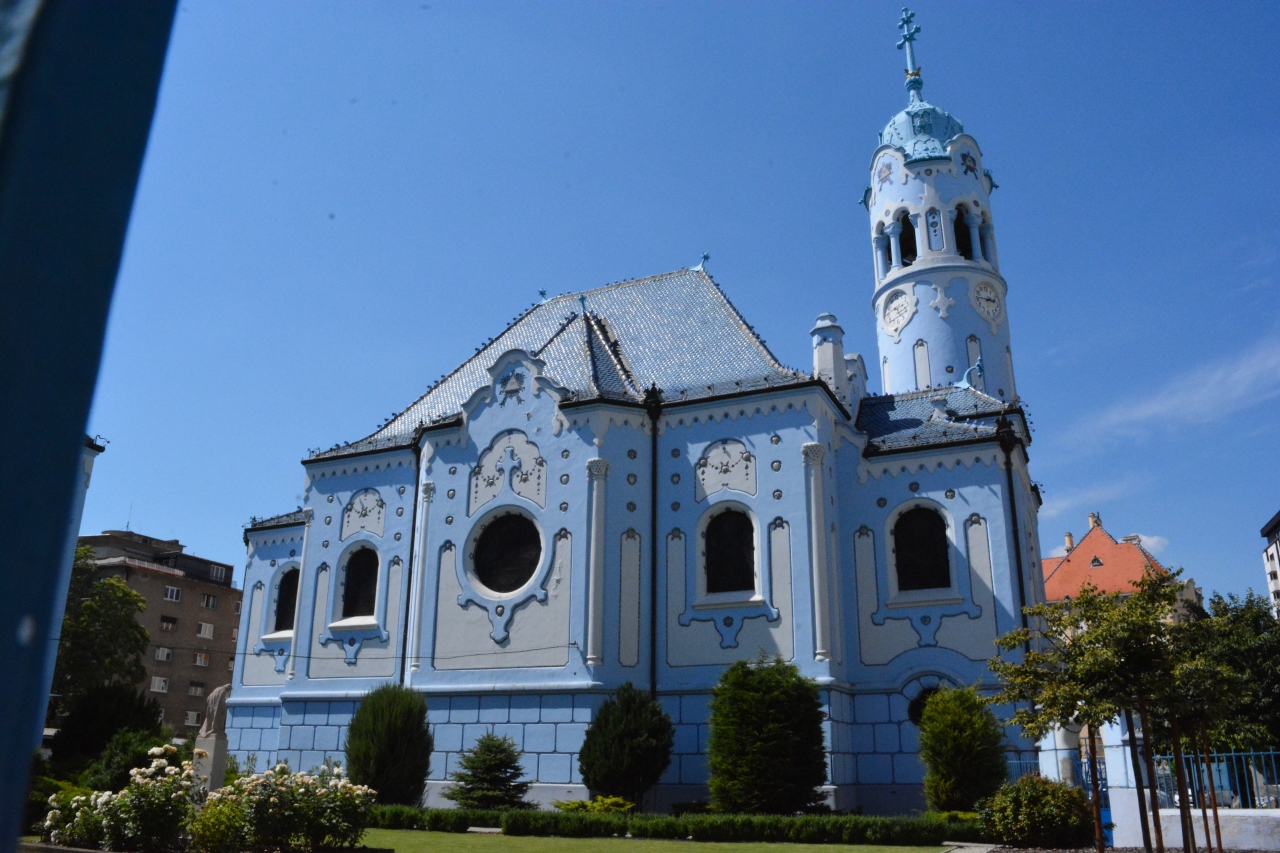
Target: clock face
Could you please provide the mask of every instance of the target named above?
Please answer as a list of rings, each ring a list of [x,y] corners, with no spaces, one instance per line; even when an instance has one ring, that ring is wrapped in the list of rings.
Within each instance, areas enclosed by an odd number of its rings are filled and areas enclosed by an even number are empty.
[[[353,505],[353,509],[356,515],[362,519],[366,519],[372,517],[376,520],[382,513],[383,503],[379,496],[369,492],[365,492],[355,498]]]
[[[984,282],[975,287],[974,296],[977,307],[980,313],[992,322],[1000,316],[1002,309],[998,295],[994,287]]]
[[[903,291],[896,291],[886,300],[883,312],[883,318],[886,328],[896,333],[904,327],[909,319],[911,308],[909,295]]]

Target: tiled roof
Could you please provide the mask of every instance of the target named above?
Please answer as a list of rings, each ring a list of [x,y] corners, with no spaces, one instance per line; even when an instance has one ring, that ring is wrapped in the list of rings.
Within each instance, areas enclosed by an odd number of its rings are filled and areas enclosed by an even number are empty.
[[[1090,529],[1069,554],[1061,558],[1047,558],[1042,561],[1045,584],[1046,601],[1060,601],[1069,596],[1074,597],[1087,581],[1104,593],[1132,593],[1148,564],[1159,573],[1168,571],[1138,543],[1118,542],[1099,525]]]
[[[981,421],[985,418],[994,418],[1007,409],[1006,404],[971,387],[947,386],[923,391],[867,397],[860,402],[856,423],[857,429],[869,437],[866,455],[969,440],[994,438],[996,431],[993,425]],[[937,418],[934,400],[945,399],[945,418]]]
[[[418,429],[458,416],[466,399],[492,380],[487,371],[501,354],[519,347],[545,361],[545,374],[577,399],[624,399],[639,402],[645,389],[656,384],[668,402],[808,381],[809,375],[782,366],[711,279],[702,270],[681,270],[648,278],[621,282],[585,292],[561,295],[536,305],[392,420],[368,437],[318,453],[319,457],[410,445]]]

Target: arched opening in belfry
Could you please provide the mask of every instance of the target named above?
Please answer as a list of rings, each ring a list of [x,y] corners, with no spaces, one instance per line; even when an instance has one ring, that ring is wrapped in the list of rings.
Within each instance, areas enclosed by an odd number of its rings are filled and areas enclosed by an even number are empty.
[[[953,224],[957,252],[966,259],[974,261],[974,249],[968,224],[965,220],[969,212],[967,207],[962,204],[957,206]]]
[[[918,253],[915,229],[909,215],[904,211],[898,215],[897,220],[901,225],[902,230],[899,237],[901,258],[903,266],[909,266],[917,259]]]

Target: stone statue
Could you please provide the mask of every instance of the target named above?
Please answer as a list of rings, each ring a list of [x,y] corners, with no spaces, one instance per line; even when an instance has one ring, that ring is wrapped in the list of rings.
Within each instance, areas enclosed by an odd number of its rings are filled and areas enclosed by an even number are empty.
[[[231,689],[231,684],[224,684],[214,689],[209,695],[207,701],[205,718],[197,736],[202,738],[225,734],[226,698]]]

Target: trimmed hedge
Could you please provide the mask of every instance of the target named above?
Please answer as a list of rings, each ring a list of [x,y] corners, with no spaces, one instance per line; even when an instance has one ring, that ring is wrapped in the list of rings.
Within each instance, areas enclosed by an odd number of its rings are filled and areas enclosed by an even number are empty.
[[[636,838],[669,839],[722,842],[786,842],[804,844],[866,844],[939,845],[946,841],[985,841],[976,820],[927,815],[916,817],[888,817],[825,815],[800,816],[689,814],[678,817],[645,814],[630,816],[577,812],[444,810],[422,810],[399,806],[375,806],[373,814],[374,826],[387,829],[416,829],[443,832],[466,832],[469,827],[501,827],[504,834],[514,836],[606,837],[631,835]]]

